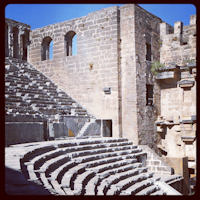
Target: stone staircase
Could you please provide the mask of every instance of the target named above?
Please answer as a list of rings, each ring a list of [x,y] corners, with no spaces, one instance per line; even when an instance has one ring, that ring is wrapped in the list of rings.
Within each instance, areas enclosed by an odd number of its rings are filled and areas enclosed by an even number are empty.
[[[134,146],[128,139],[120,138],[112,138],[104,137],[102,138],[74,139],[52,141],[39,143],[32,143],[21,145],[14,145],[6,149],[6,153],[15,148],[18,153],[17,148],[21,150],[22,154],[18,156],[21,170],[27,179],[41,185],[50,192],[55,195],[168,195],[168,193],[174,195],[179,195],[181,194],[172,188],[165,191],[161,189],[163,184],[167,183],[160,181],[161,177],[155,176],[153,172],[148,172],[148,169],[145,165],[146,155],[139,146]],[[6,162],[9,166],[9,156],[6,156],[7,161]],[[161,183],[161,187],[157,186]]]
[[[25,61],[21,61],[13,58],[6,58],[5,61],[5,105],[6,121],[12,121],[12,117],[19,118],[25,119],[32,118],[38,118],[44,117],[49,118],[53,118],[57,115],[64,116],[62,115],[73,116],[89,116],[86,110],[81,107],[77,102],[70,97],[64,92],[58,89],[58,87],[49,79],[37,70],[31,65]]]

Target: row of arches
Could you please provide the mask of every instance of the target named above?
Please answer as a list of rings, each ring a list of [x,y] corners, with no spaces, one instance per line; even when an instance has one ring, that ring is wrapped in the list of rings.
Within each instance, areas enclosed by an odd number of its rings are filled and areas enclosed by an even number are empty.
[[[77,36],[75,32],[73,31],[69,31],[64,37],[64,44],[65,56],[72,56],[77,54]],[[49,36],[48,36],[44,38],[41,45],[41,60],[48,60],[53,58],[53,41],[51,37]]]
[[[25,27],[19,26],[17,25],[19,24],[11,23],[6,23],[5,26],[5,56],[10,57],[11,57],[23,60],[27,60],[27,48],[29,44],[29,29]]]

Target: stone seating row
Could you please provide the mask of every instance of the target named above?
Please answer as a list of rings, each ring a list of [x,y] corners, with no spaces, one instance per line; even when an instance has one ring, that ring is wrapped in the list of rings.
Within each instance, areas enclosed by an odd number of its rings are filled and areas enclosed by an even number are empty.
[[[83,148],[87,147],[89,145],[104,145],[108,143],[109,143],[110,146],[115,145],[115,143],[121,142],[120,143],[120,144],[124,144],[124,142],[128,142],[128,139],[124,138],[108,138],[110,139],[104,138],[100,140],[99,138],[92,138],[89,140],[82,139],[76,140],[71,140],[70,142],[66,142],[60,141],[62,142],[56,141],[52,144],[50,144],[46,146],[39,147],[30,151],[26,154],[25,154],[23,158],[23,162],[25,162],[29,160],[34,158],[35,156],[39,156],[47,152],[51,153],[50,151],[58,148],[73,147],[77,147],[81,146]]]
[[[10,104],[11,102],[16,103],[16,108],[8,111],[6,110],[6,114],[14,114],[15,111],[17,115],[18,114],[27,114],[27,112],[22,112],[22,109],[17,106],[25,105],[30,106],[30,110],[33,110],[29,113],[34,115],[34,110],[42,114],[47,115],[52,115],[65,113],[65,115],[88,116],[87,111],[78,105],[74,104],[76,102],[62,91],[58,89],[56,85],[54,84],[47,78],[27,63],[23,62],[24,63],[17,63],[17,60],[12,60],[11,62],[7,59],[6,70],[6,75],[5,79],[6,83],[5,86],[6,104]],[[9,109],[7,105],[6,109]],[[73,112],[70,111],[73,110]]]
[[[161,178],[157,177],[153,177],[153,173],[149,173],[147,168],[142,161],[146,155],[143,151],[136,146],[134,146],[126,139],[119,138],[115,139],[111,138],[97,138],[92,140],[81,139],[73,140],[69,142],[61,142],[56,144],[35,149],[24,155],[24,156],[21,160],[21,164],[23,171],[30,180],[40,181],[42,185],[54,194],[63,195],[134,195],[161,195],[165,194],[158,186],[153,183]]]

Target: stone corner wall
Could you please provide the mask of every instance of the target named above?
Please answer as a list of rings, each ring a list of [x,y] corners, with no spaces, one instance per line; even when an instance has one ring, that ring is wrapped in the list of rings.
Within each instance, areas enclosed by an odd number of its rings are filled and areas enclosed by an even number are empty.
[[[160,44],[159,45],[160,33],[159,27],[161,19],[147,12],[143,9],[138,6],[135,6],[135,28],[134,32],[135,36],[135,41],[136,73],[136,83],[137,87],[136,91],[137,95],[137,113],[138,135],[138,139],[139,137],[138,143],[142,145],[148,144],[151,148],[156,149],[157,139],[157,133],[155,132],[154,123],[158,114],[160,106],[160,93],[158,85],[154,81],[154,79],[150,71],[151,63],[160,59],[160,54],[159,50]],[[149,93],[151,93],[148,91],[150,86],[152,87],[152,104],[148,102],[150,98]]]

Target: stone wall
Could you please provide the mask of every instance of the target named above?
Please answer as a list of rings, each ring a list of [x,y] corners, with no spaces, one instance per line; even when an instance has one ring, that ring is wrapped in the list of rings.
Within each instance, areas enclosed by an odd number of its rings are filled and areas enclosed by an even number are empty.
[[[6,133],[5,138],[5,142],[6,146],[8,146],[14,144],[24,143],[31,142],[35,142],[44,141],[44,132],[43,122],[6,122],[5,125],[5,131]]]
[[[136,84],[137,104],[137,116],[138,132],[139,144],[148,144],[152,148],[156,149],[157,137],[154,127],[154,123],[156,118],[157,110],[159,106],[159,88],[155,85],[153,77],[150,70],[152,62],[159,60],[159,45],[160,47],[159,40],[160,34],[159,27],[161,19],[155,16],[138,6],[135,6],[135,46],[136,68]],[[153,100],[152,104],[149,104],[147,98],[147,85],[151,85],[153,88]],[[148,44],[150,50],[146,49]]]
[[[151,61],[146,61],[146,43],[150,44],[151,48],[151,56],[152,60],[159,60],[159,24],[162,20],[149,13],[137,5],[131,4],[119,7],[112,7],[88,14],[87,16],[33,30],[31,33],[31,38],[30,55],[29,60],[37,69],[41,71],[52,80],[61,88],[86,108],[92,114],[97,118],[102,119],[112,119],[113,129],[113,136],[127,137],[135,143],[148,144],[153,147],[156,142],[156,137],[154,133],[154,123],[156,114],[160,107],[160,99],[159,88],[153,81],[150,71]],[[65,38],[72,30],[77,36],[77,55],[71,56],[66,56],[66,45]],[[42,60],[42,47],[43,39],[50,37],[53,41],[53,59]],[[153,105],[149,106],[146,101],[147,84],[154,85],[154,100]],[[103,92],[109,90],[109,92]]]
[[[84,17],[79,18],[47,26],[42,28],[36,29],[31,32],[31,40],[29,61],[39,70],[47,76],[66,92],[82,105],[92,114],[97,118],[112,119],[113,123],[113,136],[119,136],[119,124],[118,77],[118,69],[119,65],[118,56],[118,42],[119,38],[118,23],[118,19],[119,15],[117,6],[91,13]],[[74,31],[77,36],[77,55],[71,56],[66,56],[64,37],[70,31]],[[48,36],[53,40],[53,60],[41,60],[41,48],[42,40]],[[110,88],[111,92],[110,94],[104,93],[104,88]]]
[[[179,21],[174,24],[174,27],[171,27],[165,23],[161,23],[160,27],[161,31],[161,35],[160,36],[162,45],[160,51],[160,62],[165,64],[172,63],[172,62],[177,64],[178,65],[183,65],[192,60],[196,60],[196,15],[192,15],[190,18],[190,25],[186,26],[183,26],[183,23]]]
[[[190,169],[190,174],[195,174],[196,166],[196,16],[194,15],[190,17],[190,25],[184,27],[181,21],[174,24],[174,28],[163,22],[160,26],[161,38],[162,43],[160,51],[160,62],[166,66],[159,69],[156,79],[160,87],[161,99],[160,103],[161,105],[161,111],[157,121],[157,133],[161,136],[160,144],[158,145],[162,153],[173,162],[173,160],[180,159],[183,157],[188,157],[188,166]]]

